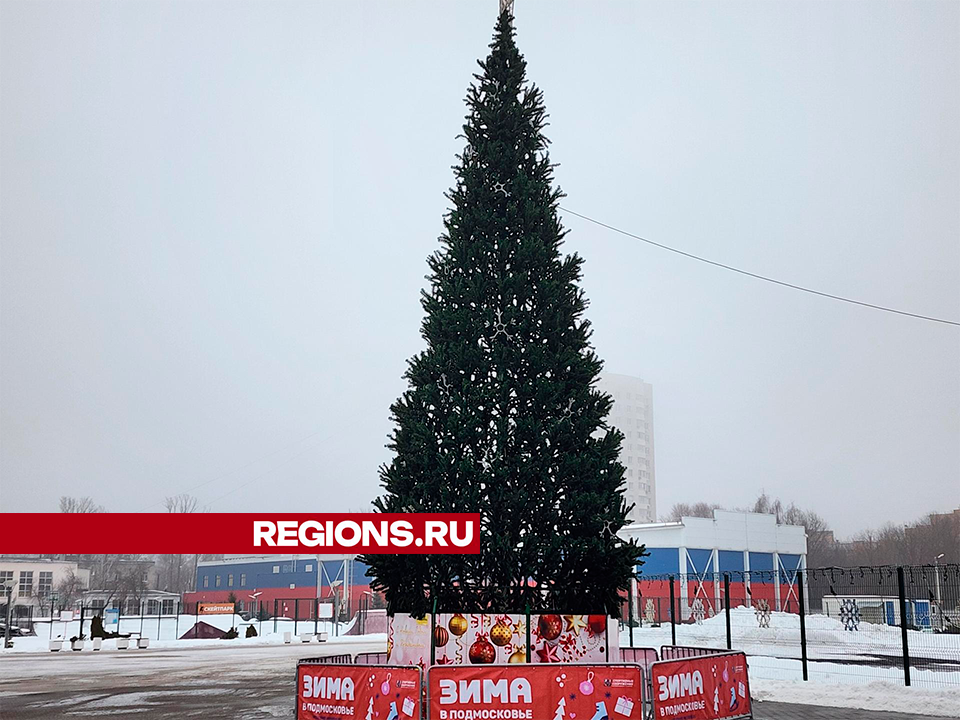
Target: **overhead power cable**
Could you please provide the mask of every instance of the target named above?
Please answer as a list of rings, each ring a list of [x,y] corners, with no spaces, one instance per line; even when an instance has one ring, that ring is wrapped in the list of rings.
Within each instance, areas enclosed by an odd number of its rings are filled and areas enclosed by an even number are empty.
[[[660,243],[648,239],[613,226],[577,212],[560,205],[560,210],[612,231],[682,256],[743,275],[774,284],[815,295],[847,303],[881,311],[938,323],[960,327],[960,322],[951,320],[914,313],[861,301],[816,290],[755,273],[709,259]]]

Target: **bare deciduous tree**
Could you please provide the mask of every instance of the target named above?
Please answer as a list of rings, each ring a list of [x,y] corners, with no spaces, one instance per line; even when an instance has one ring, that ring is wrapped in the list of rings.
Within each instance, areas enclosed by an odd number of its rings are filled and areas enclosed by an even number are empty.
[[[164,501],[164,507],[168,513],[196,513],[201,511],[197,498],[186,493],[183,493],[178,495],[166,497]]]
[[[194,589],[197,565],[201,557],[196,555],[171,554],[173,555],[157,555],[157,560],[160,571],[160,582],[163,590],[180,593]],[[201,507],[197,498],[186,493],[182,493],[178,495],[166,497],[164,501],[164,507],[168,513],[193,513],[208,512],[207,508]]]
[[[668,514],[660,519],[663,522],[679,522],[683,516],[690,517],[713,518],[713,509],[720,509],[721,505],[702,502],[692,504],[684,503],[678,503],[673,506]]]
[[[89,497],[76,498],[68,496],[61,496],[59,500],[59,511],[62,513],[102,513],[106,512],[104,507],[96,503]]]

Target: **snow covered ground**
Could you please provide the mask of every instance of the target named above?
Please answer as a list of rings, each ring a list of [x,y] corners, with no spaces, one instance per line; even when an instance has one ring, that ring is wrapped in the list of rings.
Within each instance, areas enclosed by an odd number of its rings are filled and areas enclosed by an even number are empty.
[[[767,701],[829,707],[861,709],[871,711],[886,711],[949,718],[960,718],[960,688],[944,688],[934,689],[913,687],[909,688],[884,681],[877,681],[858,685],[778,680],[756,678],[751,674],[751,696],[756,701]],[[754,666],[751,660],[750,665],[752,671]]]
[[[228,718],[235,720],[258,720],[271,717],[295,718],[295,667],[299,658],[384,651],[386,635],[373,636],[347,636],[321,644],[255,644],[250,641],[186,641],[175,647],[155,647],[152,642],[149,650],[62,652],[0,652],[0,717],[30,720],[61,716],[103,718],[150,718],[154,720],[178,720],[185,717]]]
[[[845,631],[840,623],[824,616],[807,616],[809,682],[802,682],[799,639],[799,619],[796,615],[773,613],[770,628],[759,628],[752,610],[736,609],[731,616],[733,646],[749,655],[751,690],[757,700],[876,710],[885,710],[944,717],[960,717],[960,636],[907,632],[912,652],[927,661],[911,667],[912,688],[904,687],[899,629],[862,623],[858,632]],[[144,620],[144,635],[151,637],[151,649],[118,651],[113,640],[105,641],[102,652],[71,653],[68,648],[55,655],[47,650],[51,625],[37,622],[38,637],[16,638],[14,649],[0,652],[0,684],[6,685],[7,695],[23,692],[26,678],[81,672],[81,677],[103,677],[121,662],[125,672],[163,684],[156,697],[173,698],[186,677],[192,693],[207,692],[197,674],[238,672],[245,676],[251,667],[288,674],[296,657],[385,651],[385,634],[335,637],[333,628],[320,623],[319,630],[330,632],[330,642],[284,645],[283,633],[295,630],[293,620],[278,620],[275,634],[273,620],[262,622],[263,635],[248,639],[242,636],[247,622],[235,615],[206,616],[202,620],[223,629],[238,626],[241,637],[235,640],[175,640],[193,626],[194,616],[160,619],[160,640],[156,640],[157,616]],[[726,647],[725,617],[707,618],[702,625],[677,626],[677,644]],[[633,629],[633,645],[658,648],[672,642],[670,625]],[[53,624],[52,635],[67,638],[79,632],[79,622]],[[123,632],[139,633],[139,618],[122,623]],[[88,705],[91,710],[113,701],[106,695]],[[298,632],[313,632],[313,622],[297,622]],[[623,629],[620,638],[621,646],[629,645],[629,630]],[[121,689],[133,702],[133,687]],[[288,701],[281,693],[277,701],[282,705]]]
[[[150,639],[150,647],[171,648],[192,648],[229,643],[248,645],[260,645],[283,644],[285,632],[294,633],[294,642],[299,642],[296,635],[314,632],[314,622],[283,619],[258,621],[247,621],[238,615],[202,615],[199,620],[222,630],[237,629],[239,637],[234,640],[179,639],[193,628],[197,618],[192,615],[153,617],[138,618],[122,618],[120,624],[120,632],[136,638],[142,636]],[[12,652],[49,652],[49,639],[67,640],[80,634],[80,623],[78,619],[68,622],[39,620],[34,622],[35,636],[15,637]],[[337,630],[330,621],[319,621],[316,626],[318,632],[328,632],[329,642],[338,639]],[[258,636],[250,638],[245,637],[246,628],[251,625],[258,630]],[[90,621],[88,617],[84,622],[83,632],[87,638],[89,651]],[[352,627],[352,623],[340,623],[339,636],[343,636]],[[116,640],[104,640],[103,649],[116,649]],[[64,649],[69,651],[68,642],[64,642]],[[116,628],[107,626],[108,632]]]
[[[911,688],[904,687],[900,628],[862,623],[857,631],[847,631],[839,621],[822,615],[806,616],[809,682],[802,682],[799,616],[786,613],[772,613],[769,628],[759,628],[753,609],[737,608],[731,612],[732,648],[748,653],[752,689],[759,699],[910,712],[960,718],[960,636],[908,631],[911,660]],[[677,627],[677,644],[726,648],[726,625],[724,615],[704,620],[702,625],[681,625]],[[671,644],[671,627],[667,624],[660,627],[633,628],[633,645],[658,648]],[[620,636],[621,647],[630,646],[630,632],[624,628]]]

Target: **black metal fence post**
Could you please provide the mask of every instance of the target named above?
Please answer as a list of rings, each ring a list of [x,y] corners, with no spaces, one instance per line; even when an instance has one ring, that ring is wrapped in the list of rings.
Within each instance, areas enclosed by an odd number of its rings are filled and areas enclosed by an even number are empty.
[[[900,619],[903,658],[904,680],[906,686],[911,686],[907,625],[907,611],[905,587],[905,581],[903,567],[899,566],[897,570],[899,599]]]
[[[431,666],[436,665],[436,624],[437,602],[437,598],[434,596],[432,605],[430,631],[431,638],[430,643],[430,662]]]
[[[676,646],[676,602],[674,584],[674,576],[670,574],[669,578],[670,586],[669,590],[670,594],[670,610],[671,632],[672,644]]]
[[[278,598],[275,598],[274,603],[274,613],[273,611],[274,627],[273,631],[275,635],[277,632],[277,622],[278,606],[279,608],[278,602]]]
[[[195,629],[194,638],[197,639],[198,635],[199,627],[198,629],[199,619],[199,599],[195,604],[195,620],[194,631]]]
[[[294,616],[295,614],[294,625],[294,636],[296,636],[298,627],[299,611],[299,598],[295,598],[295,611]]]
[[[319,598],[315,598],[313,603],[314,619],[314,634],[318,636],[319,604]]]
[[[634,636],[633,632],[634,628],[633,603],[633,598],[634,580],[630,579],[628,587],[628,614],[629,636],[630,647],[634,647]]]
[[[724,573],[723,580],[724,603],[725,609],[726,641],[726,646],[728,650],[732,649],[731,617],[730,596],[730,580],[729,573]]]
[[[805,619],[805,611],[804,584],[802,571],[798,569],[796,574],[800,632],[802,671],[802,676],[804,681],[808,681],[808,664]]]
[[[526,662],[530,663],[532,658],[531,637],[531,625],[530,627],[531,617],[529,601],[526,605],[525,614],[525,624],[526,646]]]

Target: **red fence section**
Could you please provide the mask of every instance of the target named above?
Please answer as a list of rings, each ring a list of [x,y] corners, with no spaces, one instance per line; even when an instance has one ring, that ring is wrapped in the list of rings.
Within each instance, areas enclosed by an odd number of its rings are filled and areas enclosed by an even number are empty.
[[[674,718],[681,717],[685,720],[727,720],[752,717],[746,657],[744,653],[717,653],[658,662],[651,667],[654,718]]]
[[[297,667],[297,720],[343,720],[347,718],[395,718],[416,719],[420,717],[421,675],[419,668],[384,666],[343,665],[323,664],[311,661],[301,661]]]
[[[508,718],[512,720],[541,720],[553,718],[584,718],[601,717],[642,718],[643,683],[641,668],[635,665],[583,665],[563,663],[554,665],[432,666],[427,673],[428,697],[427,720],[467,720],[471,718]]]

